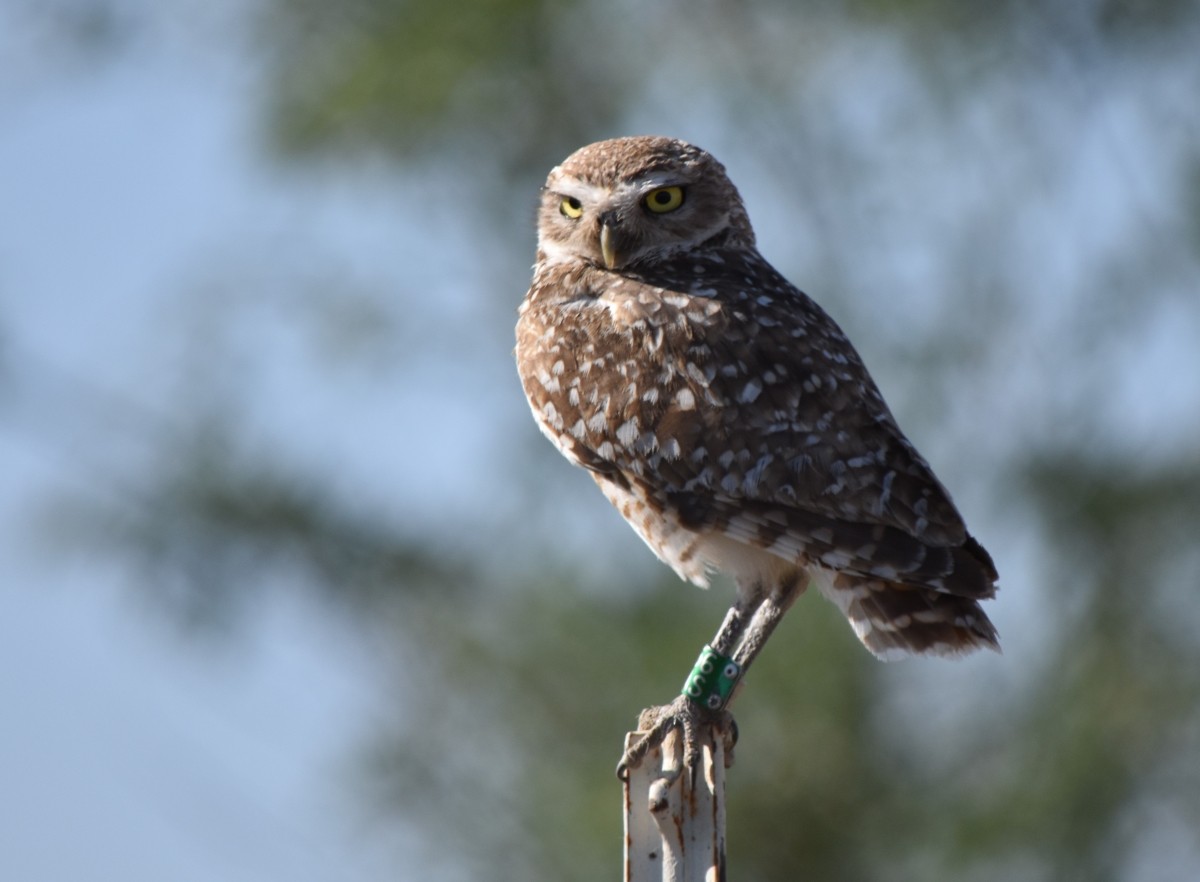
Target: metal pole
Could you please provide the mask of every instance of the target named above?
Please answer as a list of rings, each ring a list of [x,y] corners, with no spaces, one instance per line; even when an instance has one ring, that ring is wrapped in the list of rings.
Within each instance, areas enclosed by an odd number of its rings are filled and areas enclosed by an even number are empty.
[[[711,729],[701,733],[701,749],[698,769],[682,769],[682,746],[678,731],[670,732],[661,746],[648,752],[643,763],[631,771],[624,785],[625,848],[625,882],[726,882],[725,859],[725,760],[724,739]],[[639,738],[642,733],[629,733],[626,737],[626,749]]]

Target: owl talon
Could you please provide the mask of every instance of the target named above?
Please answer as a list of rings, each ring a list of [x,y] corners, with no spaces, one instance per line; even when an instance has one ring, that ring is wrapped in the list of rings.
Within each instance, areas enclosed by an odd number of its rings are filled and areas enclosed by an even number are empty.
[[[617,776],[621,781],[628,780],[630,770],[641,766],[650,750],[661,745],[672,731],[679,731],[682,742],[682,762],[680,768],[690,769],[693,775],[698,768],[701,756],[702,733],[708,729],[721,738],[725,751],[725,764],[727,768],[732,762],[732,751],[737,739],[737,726],[731,713],[725,710],[711,710],[681,695],[670,704],[645,709],[639,717],[639,732],[643,733],[641,738],[626,750],[616,769]]]

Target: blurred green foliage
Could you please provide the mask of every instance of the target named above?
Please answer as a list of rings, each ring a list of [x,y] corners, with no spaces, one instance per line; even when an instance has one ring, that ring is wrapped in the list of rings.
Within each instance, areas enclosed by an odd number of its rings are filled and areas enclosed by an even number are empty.
[[[579,7],[564,0],[497,0],[453,4],[431,0],[388,2],[365,0],[333,5],[315,0],[276,0],[265,22],[265,43],[276,58],[273,132],[279,147],[289,152],[380,150],[415,162],[436,147],[496,154],[511,164],[538,162],[531,149],[577,144],[587,128],[613,120],[624,103],[629,82],[605,57],[583,52],[562,37],[565,22]]]

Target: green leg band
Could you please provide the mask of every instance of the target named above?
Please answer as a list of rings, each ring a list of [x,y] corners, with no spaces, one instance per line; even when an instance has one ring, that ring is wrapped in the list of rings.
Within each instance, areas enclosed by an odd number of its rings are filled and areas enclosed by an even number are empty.
[[[706,645],[700,655],[682,690],[683,695],[696,703],[713,710],[722,709],[728,702],[742,674],[740,666],[729,657],[720,654]]]

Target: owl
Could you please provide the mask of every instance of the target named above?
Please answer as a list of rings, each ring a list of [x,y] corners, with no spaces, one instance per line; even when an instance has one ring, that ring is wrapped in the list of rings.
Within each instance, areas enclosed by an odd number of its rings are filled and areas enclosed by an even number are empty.
[[[737,587],[730,610],[676,699],[649,714],[648,733],[622,760],[622,775],[671,729],[681,728],[688,761],[694,761],[697,727],[727,716],[726,708],[742,677],[790,605],[811,585],[838,607],[868,650],[886,661],[917,653],[954,656],[998,646],[997,634],[979,602],[995,596],[997,573],[989,554],[970,534],[947,491],[899,427],[857,352],[832,318],[760,256],[744,204],[721,163],[694,145],[664,137],[627,137],[586,145],[551,170],[542,192],[533,280],[518,313],[516,359],[522,385],[539,428],[570,462],[583,468],[653,552],[683,579],[705,587],[714,572],[726,573]]]

